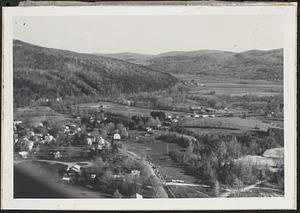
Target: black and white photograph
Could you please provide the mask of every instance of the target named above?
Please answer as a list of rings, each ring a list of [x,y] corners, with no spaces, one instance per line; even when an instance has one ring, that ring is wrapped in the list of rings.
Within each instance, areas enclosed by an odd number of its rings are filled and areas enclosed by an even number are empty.
[[[283,7],[280,11],[263,8],[253,13],[228,13],[197,7],[160,7],[156,10],[145,7],[145,12],[129,7],[121,8],[101,6],[93,8],[91,13],[63,13],[61,8],[55,12],[43,6],[40,13],[35,7],[30,14],[29,8],[11,13],[9,31],[5,39],[10,47],[7,64],[11,71],[4,70],[11,88],[8,93],[11,104],[6,112],[10,120],[5,127],[11,132],[2,143],[10,152],[11,200],[41,200],[63,199],[80,201],[91,199],[112,200],[129,200],[137,203],[146,200],[195,200],[218,198],[224,203],[237,198],[254,198],[258,200],[266,198],[283,199],[290,197],[295,186],[287,186],[288,180],[295,181],[295,154],[295,82],[289,81],[296,76],[293,31],[286,33],[287,19],[282,11],[294,11]]]

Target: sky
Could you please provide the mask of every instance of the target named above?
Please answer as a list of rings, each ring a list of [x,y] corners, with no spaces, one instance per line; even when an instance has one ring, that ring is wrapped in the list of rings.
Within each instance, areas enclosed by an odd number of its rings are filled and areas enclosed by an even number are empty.
[[[158,54],[171,51],[190,51],[206,49],[239,52],[255,49],[266,50],[281,48],[283,47],[283,21],[280,16],[270,15],[178,15],[154,15],[143,16],[139,15],[129,16],[109,16],[33,16],[15,17],[14,22],[14,39],[18,39],[27,42],[41,46],[68,50],[85,53],[107,53],[130,52],[149,54]]]

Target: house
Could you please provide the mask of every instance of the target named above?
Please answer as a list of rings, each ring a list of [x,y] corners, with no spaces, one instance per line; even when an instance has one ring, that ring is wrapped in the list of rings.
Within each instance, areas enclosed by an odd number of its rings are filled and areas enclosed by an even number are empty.
[[[133,105],[133,102],[129,100],[126,100],[125,103],[128,107],[129,106]]]
[[[34,142],[30,140],[28,140],[27,143],[27,147],[30,153],[30,150],[31,152],[34,145]]]
[[[70,125],[66,125],[64,131],[64,133],[67,133],[69,135],[75,135],[77,132],[76,125],[74,124],[68,124]]]
[[[209,113],[213,113],[217,111],[213,108],[205,108],[205,112]]]
[[[50,143],[54,141],[54,137],[48,133],[45,137],[45,142],[49,144]]]
[[[64,131],[64,133],[69,133],[70,129],[71,128],[67,125],[66,124]]]
[[[17,131],[17,127],[21,125],[22,123],[22,121],[13,121],[13,125],[14,131]]]
[[[106,145],[105,140],[101,137],[99,137],[97,147],[98,150],[102,150],[105,146]]]
[[[67,176],[63,176],[62,179],[62,181],[68,183],[68,184],[72,182],[72,181],[71,177]]]
[[[22,121],[13,121],[13,125],[18,125],[22,124]]]
[[[137,194],[133,195],[133,198],[139,199],[143,199],[143,195],[136,193]]]
[[[80,173],[81,171],[81,166],[76,164],[71,167],[66,170],[68,171],[72,171],[76,173]]]
[[[148,133],[152,133],[152,131],[153,131],[151,127],[146,127],[146,132]]]
[[[123,175],[120,175],[114,174],[113,177],[115,179],[122,179],[126,176]]]
[[[27,151],[22,151],[18,153],[23,159],[27,159],[29,154]]]
[[[131,170],[131,175],[136,178],[139,178],[140,176],[140,171],[138,170]]]
[[[191,112],[195,112],[203,109],[202,108],[201,106],[190,106],[190,110]]]
[[[95,179],[97,175],[94,173],[90,173],[90,177],[91,179]]]
[[[121,139],[121,137],[119,133],[115,133],[113,136],[113,140],[116,141],[120,141]]]
[[[62,155],[60,151],[56,151],[54,154],[54,159],[57,159],[62,158]]]
[[[178,119],[173,119],[172,121],[176,123],[178,122]]]
[[[89,134],[88,135],[86,139],[87,143],[87,145],[91,146],[95,141],[95,140],[94,136],[93,136]]]

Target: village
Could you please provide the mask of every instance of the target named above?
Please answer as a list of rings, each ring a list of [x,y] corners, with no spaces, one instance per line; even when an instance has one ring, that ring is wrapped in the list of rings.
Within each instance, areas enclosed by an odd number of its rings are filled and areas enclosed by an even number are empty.
[[[27,161],[52,163],[57,162],[66,166],[64,170],[59,172],[61,177],[61,181],[67,184],[73,184],[87,185],[88,187],[97,188],[97,184],[101,181],[99,176],[104,176],[103,171],[99,171],[99,166],[94,160],[100,157],[101,161],[110,162],[110,167],[115,167],[108,170],[116,170],[111,175],[111,179],[105,181],[110,181],[123,182],[128,176],[138,182],[143,168],[149,166],[150,172],[152,175],[159,176],[161,181],[162,176],[154,164],[148,158],[144,163],[148,165],[142,165],[125,167],[113,161],[119,160],[123,160],[128,157],[122,148],[122,142],[133,140],[142,140],[139,136],[134,137],[129,134],[129,126],[125,127],[122,122],[116,120],[119,116],[124,119],[122,116],[109,113],[104,113],[102,105],[98,110],[91,115],[82,117],[78,116],[70,123],[64,125],[52,124],[46,121],[30,126],[20,120],[14,122],[14,153],[15,163]],[[179,117],[173,117],[169,115],[167,119],[164,112],[152,112],[150,117],[139,117],[137,116],[132,118],[136,123],[136,127],[140,132],[144,132],[142,137],[147,137],[153,134],[153,130],[169,130],[171,123],[177,123]],[[141,198],[144,196],[135,191],[133,194],[123,193],[131,197]],[[117,188],[110,192],[114,196],[121,197]],[[154,187],[145,185],[143,191],[148,190]],[[134,156],[133,162],[135,163],[140,157]],[[147,126],[142,124],[142,120],[148,124]],[[152,197],[148,191],[146,197]],[[160,122],[159,117],[165,121]]]
[[[194,127],[219,129],[229,131],[238,130],[242,127],[234,120],[235,126],[217,119],[236,119],[245,120],[245,113],[234,113],[227,108],[219,109],[198,106],[190,107],[189,112],[153,110],[149,109],[142,113],[124,114],[117,113],[119,110],[114,111],[114,103],[103,102],[95,107],[91,105],[87,111],[85,105],[78,110],[78,106],[71,114],[72,119],[61,123],[45,121],[29,125],[21,120],[14,120],[14,154],[15,162],[31,161],[36,162],[53,163],[57,162],[65,166],[63,170],[58,170],[60,181],[66,184],[79,185],[96,190],[103,191],[113,197],[133,197],[137,198],[158,197],[174,197],[183,195],[175,195],[173,188],[181,185],[187,187],[199,187],[193,183],[185,183],[185,180],[173,177],[160,170],[159,165],[155,165],[149,155],[142,156],[138,154],[133,154],[130,150],[134,144],[141,144],[160,143],[160,138],[168,137]],[[274,124],[255,121],[250,125],[246,126],[244,130],[268,132],[270,128],[278,128]],[[203,182],[197,196],[215,196]],[[187,140],[186,144],[197,144],[197,138],[181,133],[182,142]],[[122,107],[126,110],[136,110],[127,104],[121,105],[117,105]],[[166,153],[170,152],[167,144]],[[175,156],[172,150],[170,157]],[[56,102],[62,102],[58,98]],[[99,167],[99,159],[102,167]],[[206,190],[205,194],[202,189]]]

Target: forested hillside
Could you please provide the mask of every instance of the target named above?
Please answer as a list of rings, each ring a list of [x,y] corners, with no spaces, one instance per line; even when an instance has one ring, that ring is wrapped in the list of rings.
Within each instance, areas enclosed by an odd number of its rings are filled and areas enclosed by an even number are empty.
[[[118,54],[111,54],[110,57],[129,61],[134,63],[147,65],[149,68],[170,73],[183,74],[187,73],[190,74],[204,75],[220,77],[230,77],[243,79],[281,80],[283,79],[283,49],[278,49],[274,50],[265,51],[257,50],[252,50],[239,53],[213,50],[203,50],[187,52],[179,51],[170,52],[157,55],[144,55],[144,56],[132,54],[126,53],[126,55]]]
[[[89,98],[96,97],[114,97],[121,94],[129,94],[143,91],[150,92],[171,87],[176,84],[177,79],[169,74],[156,71],[141,65],[134,64],[111,58],[87,54],[82,54],[69,51],[47,48],[29,44],[18,40],[14,40],[13,47],[13,68],[14,102],[15,106],[23,106],[28,105],[31,101],[38,100],[42,98],[67,97],[76,97],[79,101],[81,97]]]

